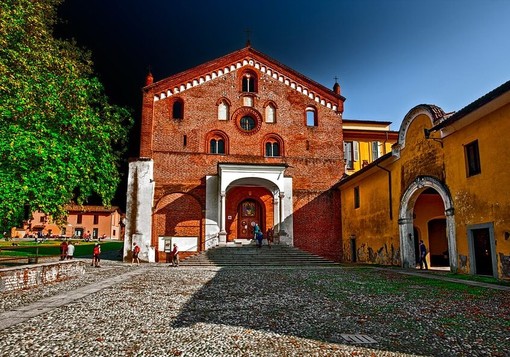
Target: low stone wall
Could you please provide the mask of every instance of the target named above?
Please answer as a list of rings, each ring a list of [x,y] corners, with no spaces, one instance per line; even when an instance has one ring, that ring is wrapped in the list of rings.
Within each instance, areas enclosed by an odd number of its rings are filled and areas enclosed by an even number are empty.
[[[69,260],[67,261],[62,261],[29,265],[0,269],[0,292],[15,290],[32,288],[44,284],[59,281],[83,275],[85,274],[85,262],[80,260]]]

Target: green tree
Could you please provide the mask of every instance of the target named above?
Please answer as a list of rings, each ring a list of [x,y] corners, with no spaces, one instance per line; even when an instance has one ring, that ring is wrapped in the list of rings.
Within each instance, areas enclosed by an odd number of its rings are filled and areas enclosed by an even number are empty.
[[[120,180],[119,166],[132,122],[131,114],[127,109],[110,104],[100,81],[94,76],[90,54],[70,41],[54,38],[53,31],[57,18],[57,9],[63,0],[1,0],[0,9],[0,225],[3,229],[19,224],[23,217],[24,205],[29,204],[32,211],[38,209],[58,219],[66,216],[65,205],[72,201],[81,204],[93,195],[100,198],[105,206],[110,204]]]

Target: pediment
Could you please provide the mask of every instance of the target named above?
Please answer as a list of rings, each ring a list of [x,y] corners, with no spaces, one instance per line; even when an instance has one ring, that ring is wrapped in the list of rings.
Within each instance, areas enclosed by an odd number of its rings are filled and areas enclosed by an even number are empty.
[[[250,47],[245,48],[215,60],[207,62],[201,65],[154,83],[144,88],[153,92],[154,101],[163,100],[209,82],[219,80],[224,76],[230,73],[247,68],[255,69],[264,76],[267,76],[287,86],[298,93],[307,97],[313,100],[319,105],[323,106],[337,112],[343,112],[343,102],[345,98],[331,90],[284,65],[255,50]]]

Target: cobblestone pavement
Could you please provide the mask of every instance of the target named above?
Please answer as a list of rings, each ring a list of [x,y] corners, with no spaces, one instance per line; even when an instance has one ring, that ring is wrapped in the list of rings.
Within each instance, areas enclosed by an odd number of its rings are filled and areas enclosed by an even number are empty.
[[[84,277],[25,291],[0,294],[0,356],[510,356],[510,292],[460,284],[450,284],[447,289],[437,280],[405,275],[394,271],[344,267],[322,268],[262,268],[172,267],[157,264],[136,266],[104,260],[101,269],[88,266]]]

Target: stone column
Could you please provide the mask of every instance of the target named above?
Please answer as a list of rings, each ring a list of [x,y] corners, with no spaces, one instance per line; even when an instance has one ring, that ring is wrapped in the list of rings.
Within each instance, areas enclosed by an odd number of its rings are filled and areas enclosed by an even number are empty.
[[[456,245],[456,234],[454,214],[454,209],[450,208],[445,211],[446,219],[446,224],[448,245],[448,249],[450,265],[450,272],[456,273],[458,269],[458,257]]]
[[[413,218],[402,218],[397,222],[399,223],[400,239],[400,244],[401,266],[404,268],[414,268],[416,265],[416,259],[414,251],[413,223]]]
[[[285,194],[282,192],[280,192],[279,197],[279,216],[278,235],[280,236],[283,234],[285,234],[285,232],[282,227],[284,214],[284,200]]]
[[[226,239],[227,233],[225,229],[226,223],[226,192],[222,191],[220,195],[221,199],[220,221],[219,244],[226,244]]]

